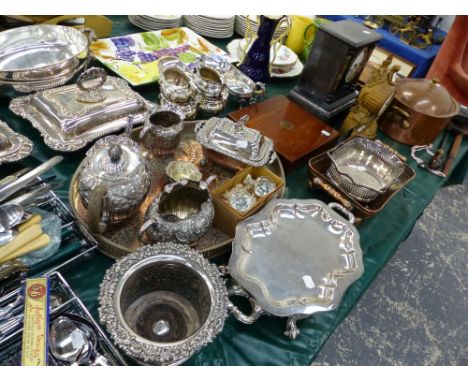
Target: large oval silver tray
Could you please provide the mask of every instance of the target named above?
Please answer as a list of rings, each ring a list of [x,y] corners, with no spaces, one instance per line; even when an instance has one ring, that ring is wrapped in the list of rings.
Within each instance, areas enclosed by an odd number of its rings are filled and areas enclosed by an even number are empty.
[[[2,138],[8,141],[7,147],[2,149],[2,145],[0,142],[0,164],[8,162],[13,162],[18,161],[25,158],[30,155],[33,149],[33,143],[29,139],[22,135],[15,132],[4,122],[0,120],[0,134],[2,134],[1,141]]]
[[[229,262],[229,272],[239,285],[251,295],[264,311],[273,315],[282,317],[307,316],[317,312],[335,309],[348,287],[362,275],[364,268],[358,232],[352,224],[321,201],[313,199],[304,200],[298,199],[277,199],[269,202],[262,211],[238,224],[232,252]]]
[[[165,173],[165,169],[168,163],[174,160],[173,154],[165,157],[159,157],[149,160],[152,183],[147,197],[136,214],[122,223],[112,226],[101,235],[93,235],[101,252],[113,258],[120,258],[134,251],[144,244],[138,240],[138,234],[144,219],[145,212],[152,201],[168,181]],[[201,252],[209,258],[224,254],[230,251],[233,238],[228,236],[216,226],[212,226],[206,235],[199,240],[193,248]],[[76,216],[80,226],[85,228],[84,235],[89,229],[86,220],[86,210],[83,205],[78,190],[78,178],[81,171],[80,165],[71,180],[69,191],[69,200],[73,214]],[[235,172],[218,166],[210,162],[202,169],[204,180],[210,175],[217,175],[217,182],[213,182],[210,186],[214,187],[221,182],[233,176]],[[186,121],[181,136],[181,142],[195,140],[194,126],[201,121]],[[267,167],[285,181],[285,174],[281,163],[278,159]],[[133,130],[132,137],[138,143],[141,127]],[[152,157],[142,148],[146,157]],[[284,194],[284,189],[280,193],[280,197]]]

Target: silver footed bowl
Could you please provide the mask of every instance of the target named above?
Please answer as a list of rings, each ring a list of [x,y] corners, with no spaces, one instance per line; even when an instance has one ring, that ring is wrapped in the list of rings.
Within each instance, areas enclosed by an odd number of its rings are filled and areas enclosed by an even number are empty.
[[[116,344],[126,355],[142,364],[161,365],[169,365],[180,364],[209,343],[222,331],[227,314],[227,291],[216,266],[208,261],[198,252],[183,245],[171,243],[160,243],[156,245],[142,247],[113,265],[106,273],[101,285],[99,297],[99,313],[100,319]]]
[[[143,226],[140,231],[140,237],[142,241],[159,242],[176,242],[186,244],[195,244],[201,237],[207,233],[212,224],[214,216],[214,207],[208,191],[208,184],[215,178],[211,177],[206,181],[194,182],[185,179],[166,185],[161,193],[154,200],[151,204],[146,213]]]
[[[62,85],[71,79],[88,64],[91,57],[89,49],[90,43],[95,37],[93,32],[87,28],[81,31],[71,27],[55,25],[32,25],[9,30],[0,33],[0,92],[5,95],[15,95],[47,89]]]

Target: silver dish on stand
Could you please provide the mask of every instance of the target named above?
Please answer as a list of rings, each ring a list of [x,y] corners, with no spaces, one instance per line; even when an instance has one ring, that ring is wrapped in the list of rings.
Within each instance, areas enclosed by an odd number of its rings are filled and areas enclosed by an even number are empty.
[[[347,288],[363,274],[364,268],[358,232],[354,226],[354,216],[340,205],[336,203],[327,204],[315,199],[277,199],[269,202],[262,211],[240,222],[237,226],[228,268],[233,281],[228,290],[229,294],[248,298],[252,306],[252,312],[248,315],[244,313],[231,302],[228,307],[237,319],[246,324],[253,324],[261,315],[269,315],[287,318],[285,335],[294,340],[299,333],[296,321],[317,313],[334,309],[338,306]],[[343,217],[333,210],[338,210],[348,218]]]
[[[94,32],[87,28],[81,31],[71,27],[55,25],[32,25],[8,30],[0,33],[0,94],[8,96],[18,96],[63,85],[75,77],[78,73],[86,68],[91,58],[90,45],[95,38]]]

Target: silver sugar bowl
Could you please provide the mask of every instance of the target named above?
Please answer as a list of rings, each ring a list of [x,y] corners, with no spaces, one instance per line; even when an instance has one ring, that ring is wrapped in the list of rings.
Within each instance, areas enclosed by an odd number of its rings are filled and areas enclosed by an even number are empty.
[[[193,99],[196,93],[196,90],[193,83],[193,75],[186,65],[176,57],[163,57],[158,61],[159,77],[159,82],[161,93],[167,100],[177,103],[183,103],[188,102]]]
[[[214,216],[214,207],[208,191],[208,185],[216,176],[211,176],[205,181],[195,182],[185,179],[166,185],[163,190],[153,201],[147,211],[140,232],[140,240],[144,241],[159,242],[176,242],[184,244],[193,244],[201,238],[211,227]]]
[[[207,260],[198,252],[184,245],[172,243],[160,243],[155,245],[142,247],[114,264],[106,273],[101,285],[99,297],[99,316],[116,345],[128,356],[141,364],[152,365],[176,365],[185,361],[210,342],[222,331],[227,314],[227,289],[216,266]]]
[[[221,112],[225,107],[229,96],[229,92],[224,80],[224,76],[220,64],[207,56],[201,56],[195,65],[193,78],[195,79],[193,81],[198,93],[197,98],[199,110],[209,115],[215,115]]]
[[[147,161],[143,156],[137,143],[125,136],[108,136],[98,140],[92,148],[87,152],[82,164],[78,182],[80,197],[87,211],[87,218],[89,226],[92,232],[101,233],[106,229],[104,224],[118,222],[127,218],[135,212],[144,200],[150,187],[150,178]]]
[[[139,137],[145,147],[151,151],[155,156],[165,155],[171,153],[178,145],[180,141],[180,135],[183,130],[183,124],[184,116],[182,112],[177,108],[168,105],[164,108],[161,108],[150,115],[146,121],[144,126],[141,131]]]

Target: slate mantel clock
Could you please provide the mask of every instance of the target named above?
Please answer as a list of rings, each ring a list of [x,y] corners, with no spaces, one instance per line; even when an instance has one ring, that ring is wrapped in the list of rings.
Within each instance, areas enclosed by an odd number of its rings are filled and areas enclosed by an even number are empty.
[[[383,37],[376,32],[360,24],[350,20],[331,22],[320,25],[317,31],[312,48],[298,83],[294,89],[290,92],[289,97],[310,112],[322,119],[327,120],[349,107],[355,102],[357,95],[356,87],[360,74],[369,58],[376,43]]]

